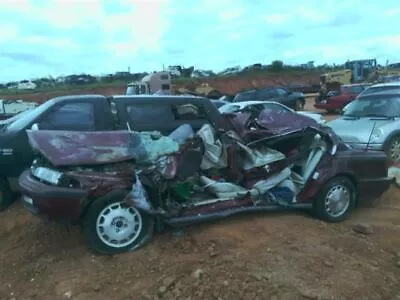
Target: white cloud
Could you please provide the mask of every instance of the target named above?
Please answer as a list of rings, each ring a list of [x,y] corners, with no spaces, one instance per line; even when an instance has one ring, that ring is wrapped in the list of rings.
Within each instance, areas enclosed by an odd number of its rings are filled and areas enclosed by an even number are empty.
[[[241,38],[241,34],[239,33],[232,33],[228,35],[229,39],[234,40],[240,40]]]
[[[399,15],[400,15],[400,8],[398,7],[396,8],[392,8],[385,11],[385,15],[389,17],[393,17]]]
[[[103,32],[103,39],[102,44],[113,53],[117,52],[118,55],[123,56],[128,54],[132,55],[141,50],[156,52],[160,50],[163,36],[168,29],[169,23],[165,8],[168,3],[168,0],[113,0],[113,2],[106,0],[84,0],[80,1],[76,0],[56,0],[48,1],[45,5],[39,6],[33,1],[25,1],[18,11],[21,14],[27,14],[31,19],[43,22],[55,30],[62,29],[74,29],[78,31],[89,26],[96,27]],[[123,12],[115,13],[111,15],[106,12],[104,8],[105,3],[118,5],[119,3],[123,8]],[[75,48],[73,41],[62,38],[55,38],[54,45],[71,48]],[[34,42],[41,39],[47,44],[48,40],[44,37],[28,37],[27,41]],[[114,37],[122,32],[124,38],[122,43]]]
[[[239,8],[236,8],[236,9],[224,11],[219,14],[219,17],[221,21],[227,21],[235,19],[241,16],[243,12],[243,10]]]
[[[370,47],[376,47],[376,45],[380,45],[385,51],[389,51],[394,53],[395,56],[400,50],[400,35],[396,35],[392,36],[387,36],[365,39],[355,40],[345,46],[338,44],[330,44],[318,46],[317,47],[313,46],[304,47],[291,50],[287,50],[283,52],[284,59],[294,59],[304,57],[315,57],[323,61],[332,62],[343,61],[347,59],[366,58],[371,57],[371,54],[369,50]]]
[[[14,25],[10,24],[0,24],[0,43],[5,42],[6,42],[13,39],[18,36],[19,32],[18,27]]]
[[[19,77],[18,72],[25,74],[37,72],[38,76],[64,73],[89,72],[94,74],[125,70],[129,64],[133,71],[151,71],[159,69],[162,64],[174,64],[193,65],[197,68],[221,69],[236,64],[246,65],[256,62],[266,63],[281,58],[287,63],[299,63],[315,59],[316,64],[328,62],[341,63],[348,59],[377,57],[383,60],[396,60],[400,51],[398,31],[400,19],[396,17],[400,12],[398,0],[387,0],[379,2],[325,0],[323,7],[319,0],[303,0],[300,6],[294,0],[280,1],[266,1],[228,0],[80,0],[1,0],[0,5],[0,64],[3,68],[0,80],[11,76]]]
[[[326,12],[325,13],[326,9],[317,10],[310,7],[306,7],[302,5],[301,5],[296,9],[294,14],[299,17],[304,19],[306,21],[314,22],[314,23],[318,22],[322,22],[326,20],[328,16]]]
[[[264,16],[264,19],[267,23],[275,25],[279,25],[285,23],[287,21],[288,17],[282,14],[270,14],[272,15],[268,15]]]
[[[169,29],[169,15],[165,7],[168,1],[151,1],[137,0],[132,8],[132,1],[130,6],[127,10],[127,12],[116,14],[112,16],[108,16],[106,21],[101,24],[107,38],[106,42],[112,51],[116,50],[118,56],[131,55],[141,50],[156,53],[160,51],[162,46],[162,40],[164,35]],[[114,47],[112,42],[115,42],[113,36],[117,31],[125,32],[125,42],[119,44]]]
[[[301,22],[302,24],[307,23],[320,23],[325,22],[330,19],[331,19],[333,14],[329,15],[323,10],[318,10],[302,5],[299,6],[290,11],[283,13],[274,13],[265,15],[263,18],[268,24],[275,25],[282,25],[286,23],[297,23]]]
[[[62,48],[65,50],[71,51],[75,51],[80,49],[80,46],[72,41],[72,40],[68,38],[54,37],[53,38],[42,36],[30,36],[20,41],[26,43],[40,45],[48,47]]]

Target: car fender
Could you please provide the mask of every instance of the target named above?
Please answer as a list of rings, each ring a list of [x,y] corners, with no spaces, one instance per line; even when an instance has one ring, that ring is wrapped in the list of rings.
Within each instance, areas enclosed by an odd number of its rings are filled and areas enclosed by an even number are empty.
[[[307,187],[300,193],[299,197],[302,201],[309,202],[311,198],[314,202],[318,196],[321,189],[328,181],[335,177],[341,176],[346,177],[353,182],[353,183],[357,189],[358,182],[354,173],[350,170],[346,168],[340,168],[337,173],[332,171],[332,164],[328,164],[324,166],[315,170],[311,177],[306,185]]]
[[[400,129],[398,129],[393,131],[386,137],[386,138],[383,144],[383,149],[386,149],[386,146],[387,148],[392,138],[396,136],[400,136]]]

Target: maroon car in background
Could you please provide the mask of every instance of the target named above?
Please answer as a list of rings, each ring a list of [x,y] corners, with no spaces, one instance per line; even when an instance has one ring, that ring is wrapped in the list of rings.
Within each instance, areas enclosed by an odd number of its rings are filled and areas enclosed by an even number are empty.
[[[372,84],[352,84],[350,85],[342,85],[340,91],[330,91],[325,99],[318,103],[315,103],[314,106],[316,108],[325,110],[330,113],[342,110],[344,106],[345,106],[352,101],[362,92]]]
[[[93,252],[108,255],[137,249],[151,239],[153,232],[164,225],[177,226],[223,218],[239,213],[295,209],[312,209],[316,217],[329,222],[343,221],[360,202],[379,197],[389,186],[387,157],[384,152],[352,149],[341,141],[329,127],[319,125],[312,119],[290,113],[264,110],[257,117],[247,113],[225,115],[227,128],[217,129],[206,123],[197,133],[186,123],[167,136],[161,136],[153,132],[113,131],[104,132],[38,131],[27,131],[32,148],[39,154],[31,167],[20,176],[19,182],[24,207],[34,214],[48,218],[82,224],[88,246]]]

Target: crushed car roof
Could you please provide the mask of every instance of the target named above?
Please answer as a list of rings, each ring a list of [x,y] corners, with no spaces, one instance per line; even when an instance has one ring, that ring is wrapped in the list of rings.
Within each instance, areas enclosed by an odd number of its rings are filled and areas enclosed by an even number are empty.
[[[33,149],[39,152],[45,157],[55,166],[90,165],[109,163],[113,163],[135,159],[143,149],[142,144],[146,149],[149,139],[145,140],[145,135],[150,132],[118,131],[92,131],[88,132],[68,131],[40,130],[27,130],[28,139]],[[290,112],[274,111],[265,108],[255,119],[248,113],[229,114],[223,118],[230,123],[229,127],[245,140],[245,142],[253,142],[260,139],[283,136],[289,133],[298,132],[312,127],[323,135],[328,135],[333,142],[337,142],[338,138],[329,127],[321,126],[314,120],[308,117],[298,114],[294,114]],[[257,128],[253,128],[252,122]],[[250,139],[244,138],[247,135]],[[170,145],[172,149],[175,145]]]

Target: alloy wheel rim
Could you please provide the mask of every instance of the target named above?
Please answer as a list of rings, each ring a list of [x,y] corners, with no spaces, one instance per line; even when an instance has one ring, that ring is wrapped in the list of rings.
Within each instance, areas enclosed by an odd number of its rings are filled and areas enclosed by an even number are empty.
[[[344,214],[347,210],[350,204],[351,194],[349,190],[346,186],[342,185],[334,185],[328,192],[326,196],[325,203],[325,208],[327,213],[332,217],[339,217]]]
[[[390,150],[390,155],[392,160],[396,162],[400,162],[400,139],[396,139],[392,144]]]
[[[99,214],[96,221],[96,232],[101,241],[109,247],[118,248],[126,247],[137,239],[142,229],[143,223],[142,217],[135,207],[124,208],[120,202],[107,205]]]

